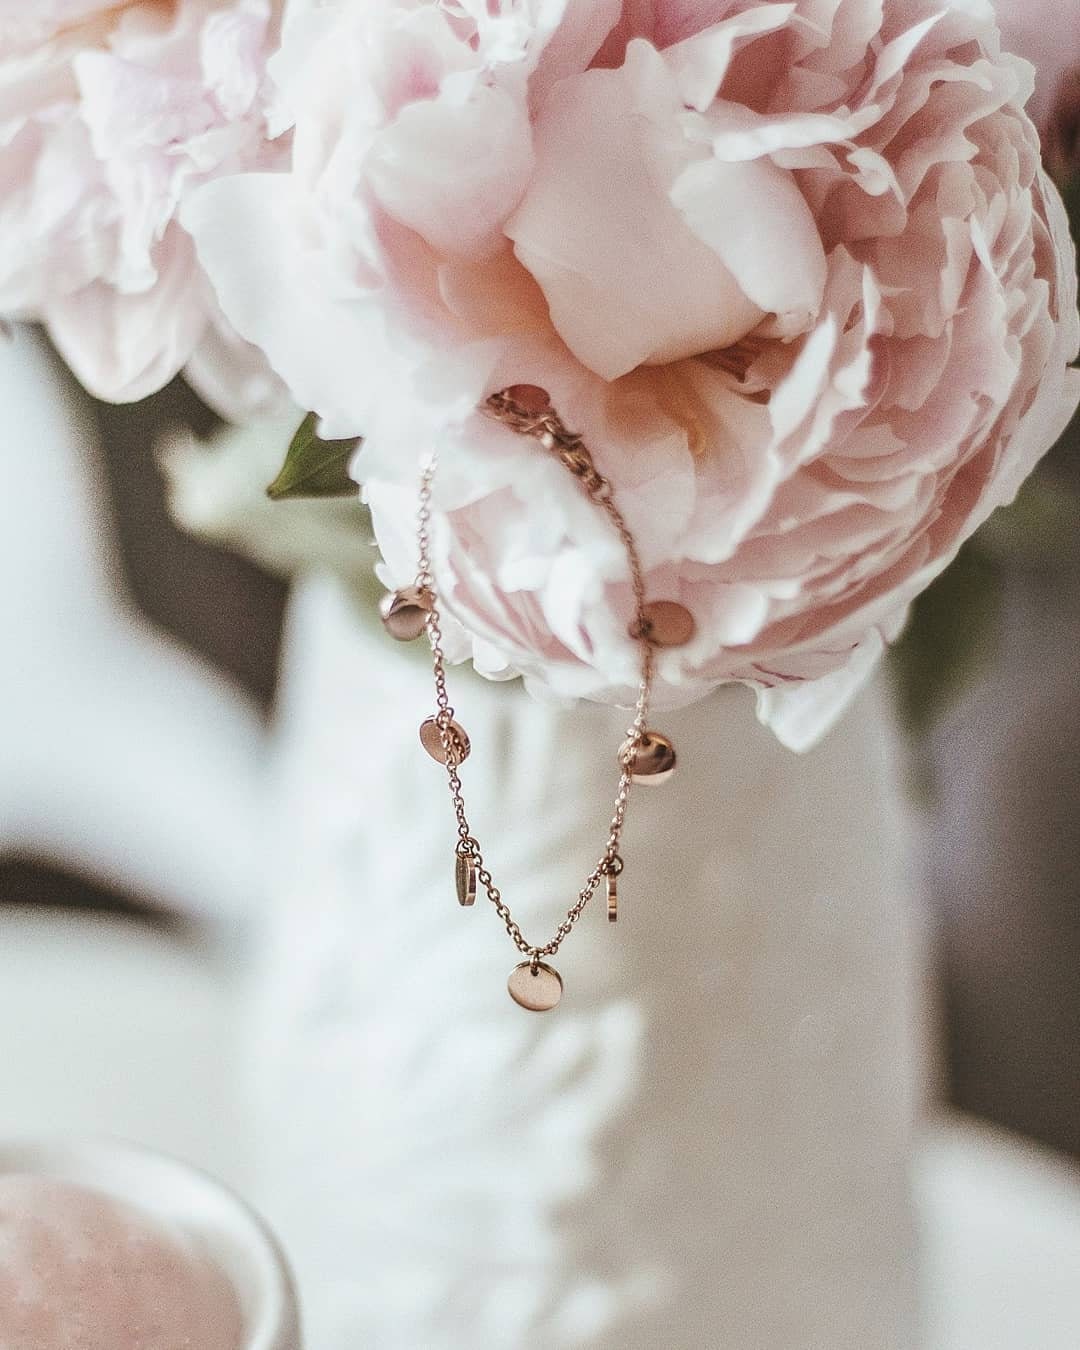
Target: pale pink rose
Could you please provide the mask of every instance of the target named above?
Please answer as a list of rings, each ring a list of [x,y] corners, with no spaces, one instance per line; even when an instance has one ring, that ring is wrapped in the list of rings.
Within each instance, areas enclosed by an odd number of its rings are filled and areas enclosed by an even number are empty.
[[[268,166],[277,153],[268,144],[265,116],[265,63],[277,39],[274,0],[148,0],[118,5],[112,0],[52,0],[46,4],[0,1],[0,315],[41,319],[74,372],[93,393],[111,400],[131,400],[158,389],[185,365],[207,334],[217,344],[224,329],[233,348],[246,347],[229,331],[176,214],[185,192],[218,174]]]
[[[903,623],[907,606],[996,506],[1009,500],[1080,398],[1075,270],[1061,201],[1040,170],[1036,134],[1021,107],[1031,92],[1031,68],[1002,54],[989,4],[932,0],[499,0],[336,0],[296,9],[272,68],[279,87],[278,123],[295,129],[291,173],[224,178],[195,193],[184,214],[229,318],[266,352],[299,403],[320,413],[328,436],[366,435],[354,468],[373,510],[388,583],[406,583],[414,572],[418,464],[437,446],[435,568],[458,648],[491,676],[516,672],[561,694],[627,701],[636,686],[638,654],[626,631],[632,608],[624,550],[604,519],[551,457],[475,411],[489,393],[517,383],[543,386],[610,479],[642,553],[650,596],[680,599],[698,620],[695,640],[659,659],[660,697],[683,702],[731,680],[757,689],[760,713],[790,745],[808,745],[843,705]]]
[[[102,1193],[62,1181],[12,1175],[0,1177],[0,1345],[9,1350],[175,1350],[189,1346],[204,1350],[242,1350],[245,1343],[242,1315],[235,1293],[225,1276],[188,1235]]]

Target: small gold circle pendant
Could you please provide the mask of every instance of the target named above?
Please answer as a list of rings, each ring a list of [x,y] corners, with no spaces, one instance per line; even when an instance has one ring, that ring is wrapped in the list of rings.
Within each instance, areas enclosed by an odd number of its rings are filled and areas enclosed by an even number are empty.
[[[419,732],[420,741],[427,753],[437,762],[445,765],[447,761],[446,751],[437,718],[433,716],[427,718],[421,725]],[[454,765],[460,765],[468,757],[471,747],[468,735],[456,720],[451,720],[448,729],[451,744],[454,750]]]
[[[465,908],[475,904],[477,889],[477,870],[472,858],[463,853],[458,853],[456,856],[455,879],[458,903]]]
[[[629,630],[630,636],[637,640],[644,639],[653,645],[661,647],[680,647],[690,642],[696,633],[696,623],[690,611],[678,602],[667,600],[654,600],[646,603],[642,608],[641,616],[632,623]]]
[[[545,1011],[553,1009],[561,1000],[563,989],[563,982],[558,972],[544,962],[538,962],[534,970],[532,961],[527,961],[516,966],[509,976],[507,985],[511,998],[520,1006],[531,1011]]]
[[[651,786],[657,786],[669,780],[674,772],[677,758],[673,743],[663,734],[653,730],[645,730],[635,746],[631,738],[624,742],[619,752],[620,762],[626,763],[629,758],[630,774],[633,782]]]
[[[384,596],[379,607],[383,625],[392,637],[401,642],[413,641],[424,633],[428,616],[432,609],[433,599],[430,592],[416,587],[407,587]]]
[[[523,384],[519,384],[510,387],[503,392],[503,396],[527,414],[538,415],[550,408],[551,403],[550,396],[546,390],[538,386]]]

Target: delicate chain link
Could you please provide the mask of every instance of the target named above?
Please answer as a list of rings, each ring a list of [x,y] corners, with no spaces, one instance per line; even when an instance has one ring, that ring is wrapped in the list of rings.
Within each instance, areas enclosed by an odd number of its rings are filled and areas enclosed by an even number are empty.
[[[533,413],[505,391],[490,398],[483,411],[521,434],[533,436],[562,462],[579,481],[586,494],[606,513],[624,545],[629,563],[637,618],[633,628],[641,652],[641,674],[634,714],[621,758],[621,771],[604,851],[550,940],[542,946],[529,943],[494,881],[469,822],[458,767],[458,747],[453,727],[455,712],[448,695],[442,632],[434,582],[431,545],[432,502],[436,457],[433,453],[425,463],[420,486],[417,535],[419,560],[416,586],[431,598],[425,623],[432,653],[437,709],[435,720],[443,750],[458,834],[457,853],[470,859],[476,870],[476,876],[518,950],[532,961],[534,969],[542,956],[554,955],[572,930],[602,880],[607,874],[618,875],[624,866],[618,851],[631,791],[633,756],[645,733],[654,669],[654,652],[645,611],[646,597],[643,574],[635,542],[614,500],[610,482],[599,473],[580,436],[568,430],[550,406]]]

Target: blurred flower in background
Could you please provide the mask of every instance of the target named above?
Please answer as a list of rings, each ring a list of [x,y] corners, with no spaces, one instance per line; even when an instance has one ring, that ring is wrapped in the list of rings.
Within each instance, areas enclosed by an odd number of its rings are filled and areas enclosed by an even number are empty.
[[[277,0],[244,0],[224,7],[213,0],[178,0],[173,5],[56,0],[46,5],[0,0],[0,177],[6,186],[0,204],[0,313],[43,321],[62,355],[88,390],[109,401],[130,401],[156,391],[183,368],[206,400],[224,411],[261,409],[275,400],[278,386],[255,351],[237,337],[222,317],[187,234],[175,218],[182,194],[219,174],[268,166],[286,151],[271,145],[267,137],[265,64],[277,41]]]

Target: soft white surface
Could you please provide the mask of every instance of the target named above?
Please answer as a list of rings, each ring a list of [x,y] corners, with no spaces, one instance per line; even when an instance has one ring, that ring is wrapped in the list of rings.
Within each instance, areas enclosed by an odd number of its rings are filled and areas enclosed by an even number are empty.
[[[940,1122],[924,1139],[915,1166],[916,1191],[922,1220],[923,1256],[927,1273],[925,1303],[930,1350],[1075,1350],[1080,1344],[1080,1169],[1015,1138],[959,1119]]]
[[[241,1122],[242,1102],[235,1088],[239,1030],[238,1005],[239,974],[225,950],[123,918],[0,906],[0,1138],[14,1139],[41,1133],[108,1134],[146,1144],[202,1165],[223,1179],[246,1189],[247,1130]]]
[[[46,911],[0,910],[0,1059],[5,1087],[0,1096],[0,1136],[66,1130],[115,1133],[174,1152],[251,1191],[244,1162],[255,1132],[243,1124],[237,1089],[237,971],[222,954],[116,918],[75,918]],[[1080,1343],[1080,1169],[961,1118],[944,1118],[923,1132],[914,1172],[925,1263],[926,1350],[1075,1350]],[[798,1338],[786,1350],[805,1350]],[[417,1350],[403,1341],[394,1350]],[[327,1350],[313,1341],[307,1350]]]
[[[0,400],[5,426],[0,442],[0,572],[9,582],[0,587],[0,858],[9,853],[41,857],[173,910],[224,917],[242,911],[252,899],[252,857],[259,811],[261,725],[250,699],[178,644],[153,629],[129,602],[120,576],[97,458],[96,429],[86,398],[61,373],[37,335],[20,326],[10,340],[0,337]]]

